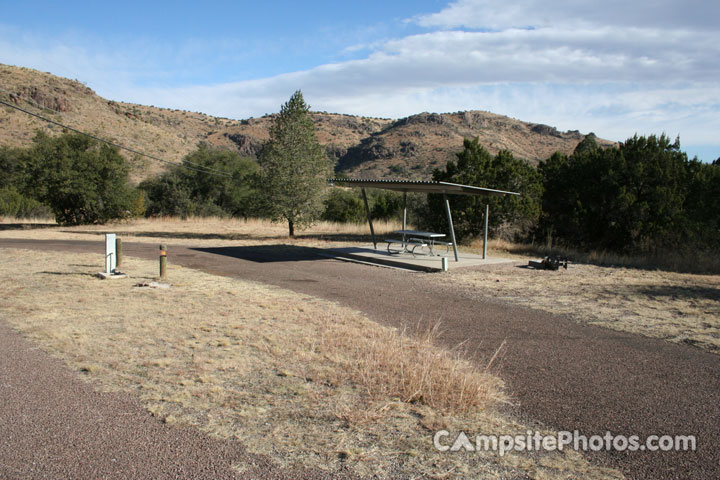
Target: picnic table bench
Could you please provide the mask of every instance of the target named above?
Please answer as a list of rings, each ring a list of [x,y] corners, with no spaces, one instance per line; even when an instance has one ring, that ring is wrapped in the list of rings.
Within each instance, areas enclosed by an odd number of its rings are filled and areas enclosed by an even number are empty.
[[[445,237],[445,234],[413,230],[399,230],[392,232],[402,236],[402,240],[392,239],[387,239],[383,240],[388,244],[388,253],[395,254],[406,252],[411,253],[414,257],[416,254],[416,249],[428,248],[429,252],[428,255],[432,256],[436,255],[434,248],[436,244],[441,244],[446,246],[449,252],[449,247],[453,243],[438,240],[436,239]],[[400,244],[401,248],[398,250],[392,251],[391,246]]]

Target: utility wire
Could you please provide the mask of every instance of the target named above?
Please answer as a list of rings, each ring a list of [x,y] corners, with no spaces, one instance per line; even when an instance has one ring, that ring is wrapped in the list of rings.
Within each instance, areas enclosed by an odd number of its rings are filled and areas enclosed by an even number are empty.
[[[115,146],[152,159],[164,163],[185,168],[196,171],[201,172],[201,171],[231,178],[231,176],[223,172],[201,165],[186,161],[186,160],[181,164],[175,163],[140,152],[131,149],[118,144],[113,143],[78,130],[61,124],[57,122],[41,117],[30,112],[24,112],[50,122],[56,124],[111,145]],[[0,90],[8,94],[17,96],[29,103],[33,104],[38,108],[42,110],[49,110],[62,116],[62,112],[46,106],[41,105],[32,99],[25,97],[21,94],[10,92],[0,87]],[[186,166],[187,164],[198,168],[202,170],[197,170]],[[10,105],[13,109],[18,107]],[[24,111],[24,110],[18,108],[19,110]]]
[[[0,104],[7,106],[47,122],[75,132],[88,137],[107,144],[156,161],[210,175],[232,178],[232,176],[219,171],[185,161],[179,164],[153,156],[113,142],[103,139],[99,137],[42,116],[0,99]],[[55,110],[35,104],[40,108],[50,110],[58,113],[62,113]],[[3,92],[12,93],[4,89],[0,88]],[[199,168],[194,168],[187,165],[192,165]]]

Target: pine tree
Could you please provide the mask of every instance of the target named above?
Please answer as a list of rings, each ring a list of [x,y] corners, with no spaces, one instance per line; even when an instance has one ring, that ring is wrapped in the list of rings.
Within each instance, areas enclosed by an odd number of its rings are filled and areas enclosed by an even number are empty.
[[[267,210],[274,221],[287,220],[290,236],[294,237],[295,227],[301,228],[311,224],[322,214],[326,180],[330,172],[330,165],[323,148],[316,140],[314,125],[309,115],[309,107],[304,100],[302,94],[298,89],[281,108],[280,112],[273,120],[270,132],[270,139],[265,143],[259,156],[259,163],[262,170],[262,183],[268,203]]]

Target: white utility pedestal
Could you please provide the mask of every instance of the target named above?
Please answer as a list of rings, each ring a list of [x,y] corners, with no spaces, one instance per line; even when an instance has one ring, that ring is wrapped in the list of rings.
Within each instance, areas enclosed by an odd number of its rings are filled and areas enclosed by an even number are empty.
[[[128,275],[115,271],[117,263],[116,240],[116,234],[105,234],[105,271],[98,274],[101,278],[124,278]]]

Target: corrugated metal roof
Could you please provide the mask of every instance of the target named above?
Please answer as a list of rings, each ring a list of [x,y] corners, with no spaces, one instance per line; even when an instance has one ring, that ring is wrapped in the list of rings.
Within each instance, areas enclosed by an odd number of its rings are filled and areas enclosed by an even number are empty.
[[[435,181],[402,180],[388,179],[367,179],[345,178],[335,178],[327,180],[331,184],[341,184],[353,187],[361,187],[374,188],[406,192],[434,193],[443,194],[482,195],[506,196],[504,195],[520,195],[520,193],[479,187],[445,182]]]

